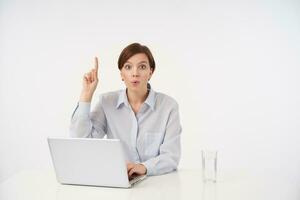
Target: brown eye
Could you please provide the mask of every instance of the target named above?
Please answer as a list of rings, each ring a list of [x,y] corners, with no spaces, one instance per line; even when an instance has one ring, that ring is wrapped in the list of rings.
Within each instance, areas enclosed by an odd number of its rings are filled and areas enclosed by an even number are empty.
[[[140,68],[144,70],[145,69],[148,67],[145,65],[141,65]]]
[[[124,68],[127,70],[131,69],[131,66],[127,64],[123,66],[125,67]]]

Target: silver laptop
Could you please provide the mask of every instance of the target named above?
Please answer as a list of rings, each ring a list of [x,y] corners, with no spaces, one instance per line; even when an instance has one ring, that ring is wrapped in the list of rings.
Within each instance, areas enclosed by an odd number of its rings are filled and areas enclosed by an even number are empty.
[[[48,142],[52,158],[52,161],[55,169],[57,181],[63,184],[88,185],[93,186],[119,187],[126,188],[132,187],[135,184],[146,178],[146,175],[138,176],[129,181],[125,158],[120,140],[116,139],[67,138],[48,138]]]

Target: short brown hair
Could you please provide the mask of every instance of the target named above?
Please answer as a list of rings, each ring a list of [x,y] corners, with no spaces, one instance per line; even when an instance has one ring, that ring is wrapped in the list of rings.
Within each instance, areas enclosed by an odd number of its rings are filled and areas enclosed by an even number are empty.
[[[124,48],[119,57],[118,62],[118,66],[119,70],[121,70],[123,66],[127,61],[130,57],[134,56],[135,54],[142,53],[146,54],[146,57],[147,55],[149,61],[150,67],[152,70],[153,73],[155,69],[155,61],[153,57],[151,52],[147,46],[142,45],[138,43],[133,43]]]

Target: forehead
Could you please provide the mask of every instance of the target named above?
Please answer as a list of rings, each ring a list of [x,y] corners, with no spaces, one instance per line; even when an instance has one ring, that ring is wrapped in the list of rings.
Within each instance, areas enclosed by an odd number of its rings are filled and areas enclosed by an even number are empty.
[[[140,53],[136,54],[129,58],[127,61],[129,63],[135,64],[143,62],[149,63],[147,55],[143,53]]]

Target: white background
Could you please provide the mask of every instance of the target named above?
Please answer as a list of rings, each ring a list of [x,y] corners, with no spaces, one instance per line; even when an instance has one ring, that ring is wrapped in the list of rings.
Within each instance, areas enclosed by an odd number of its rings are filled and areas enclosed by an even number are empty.
[[[183,150],[180,168],[201,168],[200,152],[202,148],[219,149],[219,170],[235,170],[242,169],[250,172],[265,173],[300,183],[300,104],[300,68],[300,1],[158,1],[40,1],[0,0],[0,182],[22,169],[43,169],[52,167],[46,139],[49,136],[67,137],[71,114],[77,103],[81,88],[82,75],[93,67],[93,56],[100,56],[100,82],[96,94],[124,88],[117,66],[117,60],[122,48],[133,42],[139,42],[148,46],[156,59],[157,68],[151,81],[152,87],[156,90],[170,95],[178,101],[183,129],[182,142]]]

